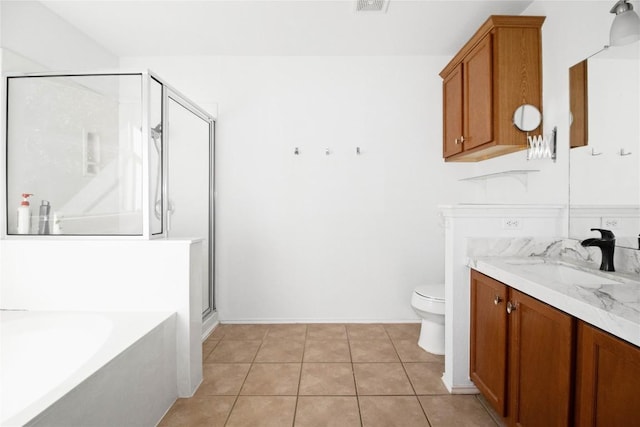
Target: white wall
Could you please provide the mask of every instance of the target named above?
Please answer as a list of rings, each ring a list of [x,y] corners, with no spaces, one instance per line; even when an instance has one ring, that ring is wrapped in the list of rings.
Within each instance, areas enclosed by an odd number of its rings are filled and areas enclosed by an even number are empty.
[[[217,215],[217,304],[222,321],[285,320],[385,320],[417,319],[408,304],[413,287],[421,283],[443,282],[443,233],[436,205],[456,201],[454,176],[460,165],[445,165],[441,158],[441,84],[438,73],[449,58],[403,57],[183,57],[175,58],[124,58],[122,67],[149,67],[205,108],[218,105],[216,145]],[[363,154],[354,154],[358,146]]]
[[[525,151],[474,164],[444,164],[441,155],[441,82],[438,73],[450,58],[434,57],[222,57],[122,58],[122,67],[150,67],[202,106],[218,108],[217,141],[217,266],[218,308],[222,321],[281,320],[395,320],[415,318],[408,303],[411,291],[418,283],[443,282],[443,233],[437,205],[462,202],[493,203],[566,204],[568,199],[568,67],[591,53],[607,41],[610,19],[606,2],[543,2],[534,2],[525,14],[548,15],[543,28],[543,108],[545,133],[558,126],[558,162],[547,160],[527,161]],[[537,169],[524,183],[514,178],[499,178],[480,184],[457,179],[515,169]],[[360,145],[364,155],[357,157],[353,151]],[[294,147],[300,147],[300,156],[293,156]]]
[[[28,72],[48,70],[62,71],[69,70],[112,69],[118,67],[118,58],[76,28],[72,26],[39,2],[35,1],[1,1],[0,6],[1,11],[0,40],[2,49],[14,53],[3,58],[2,71]]]

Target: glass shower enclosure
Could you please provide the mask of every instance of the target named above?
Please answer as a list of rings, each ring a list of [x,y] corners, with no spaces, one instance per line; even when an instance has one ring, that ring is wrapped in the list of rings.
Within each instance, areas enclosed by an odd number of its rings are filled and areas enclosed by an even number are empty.
[[[204,238],[205,277],[207,283],[203,283],[203,316],[214,311],[214,139],[215,121],[211,115],[149,71],[121,73],[85,73],[8,75],[5,79],[6,107],[4,125],[5,189],[3,238],[53,239],[67,236],[111,239]]]

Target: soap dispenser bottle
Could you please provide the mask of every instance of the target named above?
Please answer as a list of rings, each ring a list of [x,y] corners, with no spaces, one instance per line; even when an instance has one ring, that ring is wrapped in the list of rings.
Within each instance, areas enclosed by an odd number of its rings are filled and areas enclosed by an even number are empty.
[[[45,235],[50,234],[50,203],[46,200],[42,200],[40,207],[39,214],[39,221],[38,234]]]
[[[21,195],[23,199],[20,205],[17,209],[17,234],[29,234],[31,226],[31,210],[28,198],[34,194],[24,193]]]

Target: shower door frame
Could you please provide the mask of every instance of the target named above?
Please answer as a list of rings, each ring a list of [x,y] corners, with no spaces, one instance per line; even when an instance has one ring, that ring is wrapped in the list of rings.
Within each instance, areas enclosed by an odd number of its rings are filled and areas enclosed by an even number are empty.
[[[207,279],[208,291],[208,307],[202,313],[202,318],[206,319],[216,311],[215,302],[215,165],[215,120],[203,109],[170,86],[166,84],[160,79],[151,75],[163,85],[162,125],[168,136],[170,125],[168,121],[169,100],[173,101],[207,123],[209,128],[208,148],[209,152],[209,183],[208,195],[209,199],[208,226],[207,269],[208,275]],[[163,150],[166,154],[163,159],[164,178],[163,183],[163,200],[167,201],[163,204],[164,216],[166,225],[163,229],[165,236],[170,236],[170,217],[172,213],[169,206],[170,184],[169,160],[171,147],[163,140]]]

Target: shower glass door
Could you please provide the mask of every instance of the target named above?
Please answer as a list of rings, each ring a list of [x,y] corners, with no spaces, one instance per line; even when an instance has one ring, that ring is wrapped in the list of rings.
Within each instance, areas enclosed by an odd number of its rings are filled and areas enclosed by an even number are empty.
[[[213,211],[213,121],[187,101],[167,88],[166,103],[166,124],[168,132],[167,144],[168,172],[167,230],[169,238],[200,238],[204,240],[202,258],[203,256],[202,308],[204,318],[215,309],[214,300],[214,258],[213,234],[214,230]]]

